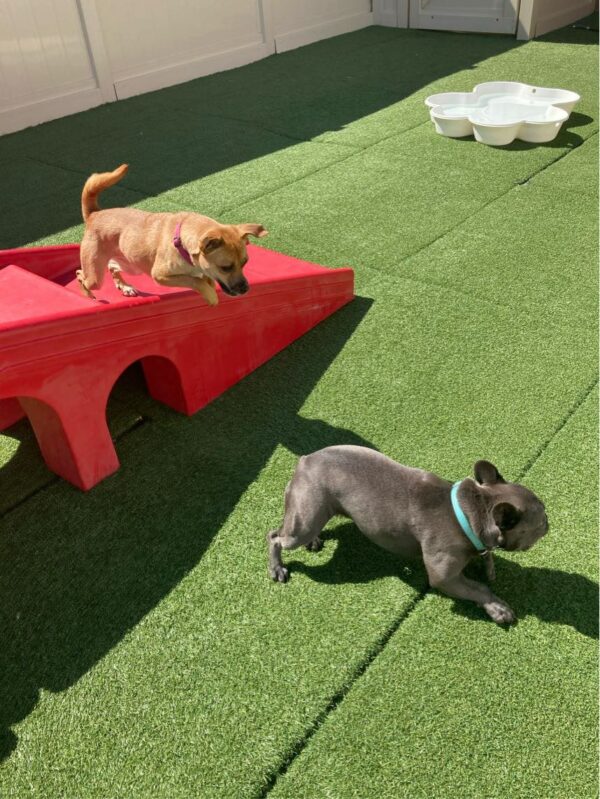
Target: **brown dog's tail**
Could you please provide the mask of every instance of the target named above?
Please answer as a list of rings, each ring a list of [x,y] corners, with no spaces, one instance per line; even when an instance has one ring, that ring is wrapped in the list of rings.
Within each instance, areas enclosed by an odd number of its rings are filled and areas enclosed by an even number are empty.
[[[128,170],[128,164],[123,164],[112,172],[92,174],[85,183],[83,190],[81,203],[83,219],[87,220],[91,213],[99,210],[97,199],[98,195],[104,190],[112,186],[122,179]]]

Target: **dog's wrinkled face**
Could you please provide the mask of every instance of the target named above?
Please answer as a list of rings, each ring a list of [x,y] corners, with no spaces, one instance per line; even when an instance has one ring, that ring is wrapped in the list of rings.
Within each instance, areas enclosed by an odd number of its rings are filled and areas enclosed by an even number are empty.
[[[543,536],[548,532],[549,524],[544,505],[534,493],[522,485],[506,482],[494,465],[486,461],[480,461],[475,464],[475,479],[482,488],[481,492],[487,507],[486,518],[482,525],[484,537],[488,546],[493,546],[510,551],[521,551],[529,549]]]
[[[246,247],[248,236],[263,237],[267,235],[267,231],[259,224],[244,224],[242,225],[221,225],[205,233],[199,243],[198,258],[199,265],[208,276],[219,283],[224,292],[230,296],[245,294],[249,289],[249,285],[243,273],[243,269],[248,260]]]
[[[499,501],[493,508],[492,512],[500,531],[500,536],[498,542],[500,548],[510,551],[521,551],[529,549],[543,536],[548,532],[549,526],[543,503],[529,490],[520,485],[507,483],[505,487],[505,491],[499,492]]]

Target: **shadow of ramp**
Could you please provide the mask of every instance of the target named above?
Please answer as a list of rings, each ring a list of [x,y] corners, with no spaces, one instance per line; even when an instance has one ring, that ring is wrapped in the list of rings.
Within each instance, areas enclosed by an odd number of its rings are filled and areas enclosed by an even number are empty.
[[[285,440],[316,448],[334,440],[346,440],[346,433],[324,424],[307,422],[297,414],[308,395],[367,313],[372,300],[356,298],[195,416],[186,419],[166,409],[124,438],[118,448],[122,466],[119,472],[85,495],[60,480],[5,516],[0,524],[0,637],[0,754],[5,759],[18,743],[10,727],[27,716],[35,706],[41,689],[58,692],[71,686],[126,635],[196,565],[246,489],[255,480],[279,443]]]

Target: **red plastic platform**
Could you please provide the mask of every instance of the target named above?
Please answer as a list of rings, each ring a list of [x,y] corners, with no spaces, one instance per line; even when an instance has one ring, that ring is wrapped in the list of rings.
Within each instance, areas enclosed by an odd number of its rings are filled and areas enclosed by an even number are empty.
[[[141,359],[149,393],[156,399],[187,415],[194,413],[353,298],[353,271],[348,268],[331,270],[261,248],[248,246],[249,260],[245,272],[252,290],[242,297],[231,298],[220,292],[220,304],[213,309],[191,290],[159,286],[145,275],[131,277],[131,282],[141,293],[136,297],[123,297],[108,276],[95,301],[82,296],[74,274],[79,265],[79,245],[0,250],[0,431],[27,414],[49,469],[86,491],[120,466],[106,422],[106,403],[116,380],[131,363]]]

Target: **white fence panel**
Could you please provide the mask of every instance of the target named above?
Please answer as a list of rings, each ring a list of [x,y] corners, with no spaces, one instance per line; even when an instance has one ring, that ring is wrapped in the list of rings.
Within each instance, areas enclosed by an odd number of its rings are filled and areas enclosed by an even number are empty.
[[[229,0],[225,3],[220,0],[131,0],[102,0],[97,7],[109,61],[111,66],[117,97],[122,98],[181,82],[224,69],[235,67],[263,57],[273,52],[274,46],[266,30],[260,0]]]
[[[373,23],[372,0],[190,0],[0,0],[0,134],[92,107],[102,102],[129,97],[258,60],[275,52],[287,50],[321,39],[362,28]]]
[[[272,7],[273,28],[277,52],[282,52],[326,38],[359,29],[373,24],[373,17],[371,0],[302,0],[302,2],[291,0],[270,0]]]
[[[91,107],[102,102],[103,98],[89,53],[76,0],[0,0],[0,133],[5,133]]]

